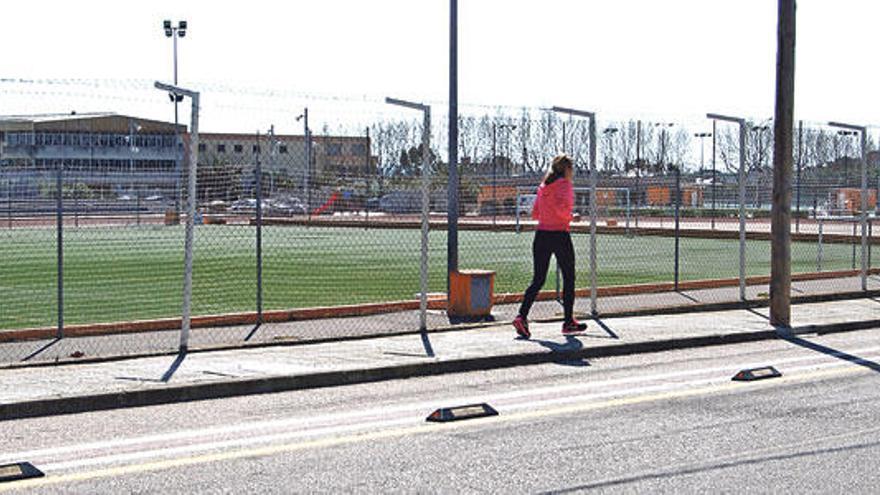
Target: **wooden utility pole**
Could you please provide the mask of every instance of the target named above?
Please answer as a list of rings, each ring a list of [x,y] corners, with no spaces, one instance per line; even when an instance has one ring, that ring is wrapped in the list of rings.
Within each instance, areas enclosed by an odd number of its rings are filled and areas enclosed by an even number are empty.
[[[774,160],[771,246],[770,321],[773,326],[790,328],[791,254],[791,186],[793,154],[795,65],[796,0],[778,0],[778,33],[774,143]]]

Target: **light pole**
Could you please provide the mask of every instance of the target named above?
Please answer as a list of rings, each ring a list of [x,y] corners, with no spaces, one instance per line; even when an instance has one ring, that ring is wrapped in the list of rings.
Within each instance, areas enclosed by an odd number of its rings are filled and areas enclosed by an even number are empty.
[[[587,118],[589,122],[589,133],[590,137],[589,156],[590,161],[589,165],[590,177],[590,279],[591,287],[590,291],[591,299],[591,313],[594,317],[598,314],[597,307],[597,275],[596,228],[597,216],[596,193],[597,181],[596,160],[596,117],[594,112],[589,112],[554,106],[551,110],[558,113]]]
[[[422,153],[422,168],[421,172],[422,182],[421,248],[420,279],[421,290],[420,299],[420,330],[424,333],[427,329],[426,315],[427,311],[428,271],[429,198],[430,172],[430,131],[431,127],[430,106],[386,97],[386,103],[416,110],[423,111]]]
[[[661,172],[665,171],[666,166],[665,164],[666,144],[667,128],[673,127],[674,123],[655,123],[654,126],[661,128],[659,145],[660,145],[659,167]]]
[[[186,20],[179,21],[177,26],[173,26],[171,20],[163,20],[163,29],[166,37],[172,38],[173,42],[173,84],[176,88],[178,84],[178,57],[177,52],[178,38],[182,38],[186,36],[188,25]],[[181,160],[179,156],[176,158],[175,185],[177,192],[175,200],[175,212],[179,215],[182,199],[182,192],[180,187],[181,171]],[[175,134],[178,132],[179,118],[178,109],[178,105],[183,99],[185,95],[172,92],[168,93],[170,99],[174,104],[174,112]]]
[[[703,132],[701,133],[694,133],[694,137],[700,138],[701,153],[700,168],[700,176],[702,177],[704,170],[704,147],[705,149],[704,142],[706,137],[712,137],[713,133]]]
[[[615,128],[610,127],[603,130],[603,134],[608,141],[609,147],[610,148],[609,155],[606,159],[606,169],[613,171],[615,168],[614,160],[613,141],[614,134],[616,134],[619,130]],[[608,158],[610,158],[611,166],[608,165]]]
[[[712,124],[712,197],[712,204],[711,227],[713,231],[715,228],[716,206],[716,184],[717,180],[716,171],[716,153],[717,145],[716,147],[717,133],[717,121],[713,119]]]
[[[739,234],[739,275],[740,299],[746,301],[746,270],[745,247],[746,236],[745,219],[745,166],[746,134],[747,124],[745,118],[734,117],[711,113],[707,115],[707,119],[720,120],[732,123],[738,124],[739,128],[739,169],[738,173],[739,189],[739,221],[740,225]]]
[[[307,201],[306,205],[308,220],[311,221],[311,194],[310,183],[312,164],[312,143],[311,134],[308,123],[308,108],[305,106],[303,113],[296,117],[297,122],[303,119],[305,144],[306,150],[306,170],[304,171],[303,188],[307,197]]]
[[[858,136],[858,131],[842,130],[838,130],[836,133],[844,138],[843,154],[844,153],[843,161],[844,171],[844,187],[848,187],[849,183],[848,179],[849,165],[849,158],[850,142],[849,137]]]
[[[758,154],[754,168],[758,170],[763,169],[765,148],[764,143],[763,133],[770,130],[769,125],[763,125],[761,126],[752,126],[751,131],[755,133],[760,133],[761,135],[756,138],[758,141]],[[760,209],[760,200],[759,191],[760,185],[756,183],[755,187],[756,191],[755,202],[754,206]]]
[[[509,133],[516,129],[516,125],[508,124],[497,124],[493,123],[492,128],[492,201],[493,207],[492,211],[493,219],[492,218],[493,227],[496,226],[498,205],[497,200],[497,153],[496,149],[497,137],[497,129],[507,130],[507,148],[508,161],[510,161],[509,152]]]

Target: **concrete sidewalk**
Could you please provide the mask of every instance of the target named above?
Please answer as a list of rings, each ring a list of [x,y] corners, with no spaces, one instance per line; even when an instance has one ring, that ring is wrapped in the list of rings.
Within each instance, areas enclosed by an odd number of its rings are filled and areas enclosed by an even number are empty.
[[[533,340],[515,340],[512,328],[506,325],[451,332],[405,335],[346,341],[191,353],[187,355],[142,358],[98,363],[0,369],[0,420],[272,392],[550,362],[573,365],[585,359],[777,338],[776,330],[769,325],[766,308],[756,309],[607,319],[592,323],[587,333],[578,337],[561,337],[559,323],[532,323]],[[796,305],[791,309],[796,332],[835,332],[880,327],[880,303],[875,299],[852,300]]]

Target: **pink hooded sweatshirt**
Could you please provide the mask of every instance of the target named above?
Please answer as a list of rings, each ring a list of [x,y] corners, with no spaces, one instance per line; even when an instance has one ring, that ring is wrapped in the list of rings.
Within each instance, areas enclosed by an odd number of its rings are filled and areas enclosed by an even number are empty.
[[[538,221],[538,230],[547,231],[570,231],[570,223],[573,219],[572,212],[574,204],[574,193],[572,181],[561,177],[549,185],[541,184],[532,210],[532,218]]]

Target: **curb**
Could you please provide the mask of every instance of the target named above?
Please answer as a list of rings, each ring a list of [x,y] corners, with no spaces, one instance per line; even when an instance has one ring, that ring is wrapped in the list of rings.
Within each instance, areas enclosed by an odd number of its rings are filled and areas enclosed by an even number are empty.
[[[9,420],[88,412],[235,397],[369,383],[398,379],[487,370],[589,359],[752,342],[780,338],[790,335],[839,333],[880,327],[880,319],[821,325],[809,325],[792,329],[789,333],[781,333],[777,330],[763,330],[745,333],[708,335],[696,337],[647,341],[571,351],[540,351],[498,356],[492,356],[341,371],[334,371],[292,376],[279,376],[180,386],[173,386],[126,392],[98,394],[0,404],[0,422]]]

